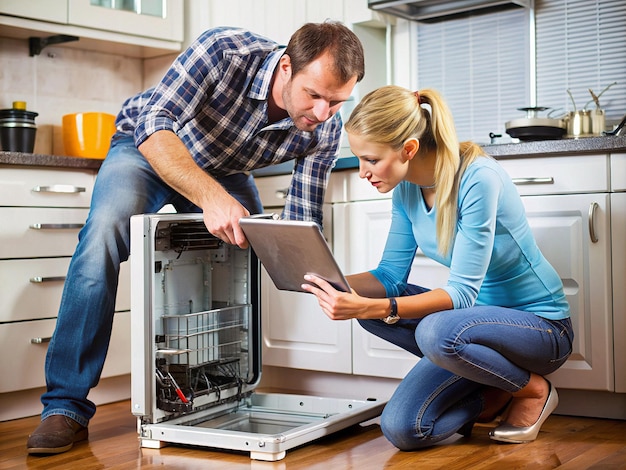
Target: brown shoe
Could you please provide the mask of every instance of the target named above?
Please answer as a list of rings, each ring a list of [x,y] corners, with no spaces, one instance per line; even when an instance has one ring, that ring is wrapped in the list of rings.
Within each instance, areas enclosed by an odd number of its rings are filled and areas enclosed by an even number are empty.
[[[56,454],[65,452],[72,448],[73,443],[87,439],[89,430],[70,418],[62,415],[52,415],[42,421],[32,434],[29,437],[27,443],[27,450],[29,454]]]

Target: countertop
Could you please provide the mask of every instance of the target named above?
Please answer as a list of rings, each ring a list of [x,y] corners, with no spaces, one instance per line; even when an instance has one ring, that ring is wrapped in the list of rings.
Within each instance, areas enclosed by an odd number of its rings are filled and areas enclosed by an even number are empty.
[[[96,170],[100,168],[103,160],[101,159],[48,155],[14,152],[0,151],[0,164],[27,166],[41,166],[46,167],[69,168]]]
[[[486,153],[498,159],[527,157],[550,156],[569,156],[589,154],[601,154],[621,152],[626,152],[626,136],[603,136],[599,137],[589,137],[574,139],[564,139],[488,145],[482,146]],[[254,176],[269,176],[290,173],[293,167],[293,162],[287,162],[282,164],[253,171]],[[346,156],[338,159],[333,171],[349,170],[359,168],[358,159],[354,156]]]
[[[501,144],[485,145],[483,147],[488,154],[498,158],[543,156],[550,155],[567,155],[586,154],[609,153],[622,152],[626,151],[626,136],[601,136],[599,137],[588,137],[572,139],[564,139]]]
[[[626,152],[626,136],[603,136],[572,139],[564,139],[488,145],[483,146],[486,152],[498,159],[553,155],[571,156],[585,154]],[[0,164],[85,169],[98,170],[104,160],[85,158],[47,155],[0,151]],[[282,174],[289,174],[293,168],[293,162],[285,162],[285,163],[253,171],[254,176],[266,176]],[[353,156],[346,156],[338,159],[333,171],[338,171],[358,168],[358,159]]]

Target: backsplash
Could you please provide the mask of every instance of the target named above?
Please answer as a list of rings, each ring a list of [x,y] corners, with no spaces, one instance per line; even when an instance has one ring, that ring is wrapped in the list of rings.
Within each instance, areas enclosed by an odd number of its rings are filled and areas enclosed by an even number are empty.
[[[175,56],[144,60],[68,47],[48,46],[38,56],[30,57],[27,40],[0,38],[0,109],[11,108],[13,101],[26,101],[28,110],[39,113],[35,120],[38,127],[34,153],[64,155],[61,126],[63,114],[96,111],[117,114],[124,100],[159,80]]]

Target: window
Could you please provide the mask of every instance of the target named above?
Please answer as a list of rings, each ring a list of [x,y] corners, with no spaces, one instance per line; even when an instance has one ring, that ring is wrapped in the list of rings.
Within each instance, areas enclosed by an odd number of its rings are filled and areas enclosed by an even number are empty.
[[[549,107],[554,118],[574,109],[566,90],[571,91],[578,109],[596,107],[591,100],[590,88],[597,94],[609,85],[616,82],[600,99],[600,104],[606,111],[607,123],[614,124],[626,113],[626,3],[622,0],[535,0],[536,53],[531,57],[531,10],[522,8],[470,15],[433,23],[416,23],[418,68],[417,78],[419,88],[435,88],[442,92],[454,115],[458,134],[461,140],[470,139],[480,143],[489,142],[489,132],[507,137],[504,124],[509,120],[526,116],[519,108],[535,105]],[[536,64],[536,75],[531,77],[532,64]],[[530,94],[536,89],[536,98]]]
[[[577,109],[595,109],[589,89],[598,94],[608,86],[615,82],[600,98],[600,106],[605,109],[607,121],[618,121],[626,112],[626,3],[622,0],[536,0],[537,74],[537,104],[556,107],[568,111],[574,110],[572,101],[567,93],[569,88]]]
[[[509,10],[471,15],[433,23],[417,23],[418,84],[420,89],[433,87],[442,93],[452,111],[460,140],[473,140],[480,143],[488,143],[490,132],[504,135],[506,121],[526,115],[516,109],[530,106],[530,72],[529,9],[516,8]]]

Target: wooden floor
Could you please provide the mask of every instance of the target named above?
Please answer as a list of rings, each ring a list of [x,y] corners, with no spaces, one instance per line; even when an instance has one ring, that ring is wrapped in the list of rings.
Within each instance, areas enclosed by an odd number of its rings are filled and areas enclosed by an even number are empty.
[[[376,420],[340,432],[307,445],[287,451],[286,458],[277,462],[266,462],[251,460],[249,454],[176,446],[165,447],[159,450],[142,449],[138,446],[135,418],[131,415],[129,400],[99,407],[90,425],[90,441],[77,444],[70,452],[53,456],[39,457],[27,455],[25,447],[27,436],[38,424],[39,416],[0,423],[0,469],[55,468],[88,470],[95,469],[223,469],[235,470],[309,469],[332,470],[355,469],[363,470],[388,468],[429,470],[434,469],[458,470],[473,469],[556,469],[626,469],[626,421],[551,416],[544,425],[538,439],[533,443],[517,445],[495,443],[487,437],[490,426],[476,425],[470,438],[451,438],[447,444],[416,452],[402,452],[393,447],[382,435]]]

